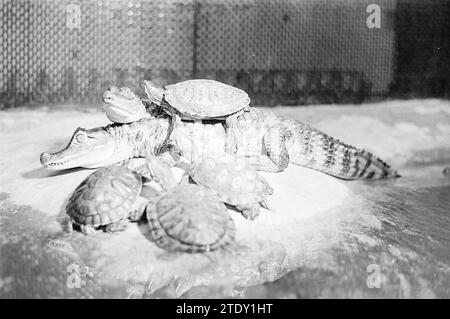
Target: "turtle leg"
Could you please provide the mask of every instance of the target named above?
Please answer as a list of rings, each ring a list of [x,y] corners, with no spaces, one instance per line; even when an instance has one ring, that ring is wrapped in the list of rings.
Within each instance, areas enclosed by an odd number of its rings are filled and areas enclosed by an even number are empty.
[[[272,163],[264,163],[262,170],[273,172],[279,172],[284,170],[288,167],[289,161],[289,154],[286,145],[286,139],[287,131],[281,128],[277,127],[271,127],[268,131],[263,138],[263,145],[265,149],[265,153]]]
[[[181,169],[187,173],[189,172],[192,166],[192,164],[187,158],[183,157],[182,157],[176,162],[175,167]]]
[[[165,90],[152,82],[147,80],[143,80],[143,86],[144,90],[148,97],[150,101],[151,102],[156,104],[157,105],[161,105],[163,102],[164,94],[166,93]]]
[[[138,209],[142,209],[141,208],[145,211],[146,207],[145,206],[149,203],[147,202],[152,201],[156,198],[158,198],[161,196],[161,192],[156,190],[152,187],[145,185],[143,185],[142,188],[141,193],[141,197],[146,200],[145,201],[143,204],[143,206],[142,208],[140,204]]]
[[[95,228],[93,226],[89,225],[80,225],[80,229],[84,234],[92,236],[95,236],[97,232]]]
[[[190,175],[187,173],[183,174],[183,175],[180,182],[178,183],[182,185],[186,185],[190,184]]]
[[[150,117],[156,117],[163,113],[163,111],[161,105],[159,104],[154,103],[152,100],[148,99],[141,99],[141,101],[144,105],[149,116]]]
[[[143,217],[145,213],[146,207],[149,201],[155,198],[159,198],[160,194],[161,193],[157,191],[153,188],[149,186],[145,185],[142,186],[141,195],[139,199],[138,199],[134,210],[130,212],[129,217],[128,219],[132,222],[139,222]]]
[[[275,209],[274,211],[273,207],[270,206],[267,200],[268,199],[265,199],[259,203],[260,206],[265,209],[270,211],[275,212]]]
[[[172,115],[168,133],[165,143],[166,144],[170,144],[168,143],[169,141],[171,136],[174,132],[181,124],[181,118],[178,114],[174,112]]]
[[[168,166],[157,158],[150,156],[146,158],[146,164],[149,172],[153,179],[158,183],[165,189],[169,189],[175,186],[177,183],[171,170],[169,166]]]
[[[272,186],[266,181],[266,179],[261,176],[260,175],[260,180],[264,183],[267,188],[268,192],[268,195],[273,195],[274,191]]]
[[[261,207],[266,208],[264,209],[270,210],[269,205],[267,201],[267,199],[264,200],[259,203]]]
[[[237,123],[237,119],[240,114],[239,113],[228,116],[226,119],[226,123],[225,127],[226,133],[226,150],[227,154],[235,154],[238,148],[238,136]]]
[[[62,219],[60,223],[62,230],[62,231],[64,235],[68,236],[72,235],[73,231],[73,223],[67,215],[66,217]]]
[[[176,145],[170,141],[165,145],[164,145],[158,153],[156,157],[166,164],[171,167],[175,166],[176,164],[180,159],[182,155],[182,152],[180,148]]]
[[[122,219],[117,222],[113,223],[110,224],[105,227],[105,231],[109,233],[120,232],[126,230],[130,221],[128,220],[130,219]]]
[[[245,219],[253,220],[257,218],[259,216],[260,210],[259,204],[248,207],[249,206],[243,206],[237,205],[236,208],[241,211],[241,212]]]
[[[153,180],[155,177],[152,171],[148,167],[147,163],[131,164],[131,160],[128,160],[121,165],[127,166],[130,169],[140,174],[144,179],[144,183]],[[180,161],[177,159],[175,159],[171,152],[166,150],[156,156],[152,155],[148,155],[147,158],[155,158],[158,162],[162,163],[169,168],[173,167]]]
[[[145,206],[143,209],[139,208],[132,211],[129,215],[129,221],[134,222],[139,222],[142,218],[145,212]]]

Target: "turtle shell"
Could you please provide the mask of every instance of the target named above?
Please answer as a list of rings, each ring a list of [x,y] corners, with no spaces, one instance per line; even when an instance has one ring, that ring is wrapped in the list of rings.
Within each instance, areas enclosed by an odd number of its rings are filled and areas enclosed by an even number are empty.
[[[225,206],[213,192],[200,185],[190,184],[185,185],[179,185],[169,190],[165,195],[160,198],[154,206],[147,206],[146,212],[147,218],[150,228],[150,235],[156,244],[162,248],[171,251],[198,252],[211,251],[224,246],[234,241],[235,231],[235,227],[234,222]]]
[[[165,100],[185,118],[196,119],[219,119],[238,112],[249,106],[250,99],[247,93],[240,89],[214,80],[197,79],[195,80],[190,80],[166,86]]]
[[[118,221],[122,219],[127,218],[141,191],[142,185],[142,177],[137,173],[124,166],[111,166],[109,167],[101,168],[90,175],[77,187],[68,202],[66,209],[67,214],[75,224],[84,225],[89,225],[95,227],[104,226]]]
[[[212,160],[204,159],[190,170],[190,177],[197,183],[217,192],[221,199],[228,204],[235,205],[247,206],[258,203],[264,200],[266,196],[272,194],[273,190],[264,178],[260,175],[250,166],[244,163],[239,162],[227,163],[218,163]]]

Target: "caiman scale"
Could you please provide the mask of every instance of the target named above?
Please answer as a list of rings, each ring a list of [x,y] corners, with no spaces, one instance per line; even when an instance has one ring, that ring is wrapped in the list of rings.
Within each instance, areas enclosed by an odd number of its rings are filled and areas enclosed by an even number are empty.
[[[342,179],[350,180],[361,179],[381,179],[400,176],[389,165],[369,152],[346,144],[308,125],[287,118],[267,110],[253,108],[238,117],[236,125],[238,144],[234,155],[236,159],[245,161],[261,171],[274,172],[283,171],[291,163],[320,171]],[[169,132],[170,116],[147,117],[135,122],[126,124],[113,124],[92,129],[77,128],[66,148],[52,154],[44,152],[40,159],[43,166],[57,170],[79,167],[94,168],[120,163],[132,158],[145,157],[149,155],[160,155],[162,149],[167,149],[165,142]],[[226,150],[226,135],[224,125],[220,121],[202,122],[204,123],[184,121],[170,133],[170,141],[188,158],[195,152],[218,159],[224,159],[230,156]]]

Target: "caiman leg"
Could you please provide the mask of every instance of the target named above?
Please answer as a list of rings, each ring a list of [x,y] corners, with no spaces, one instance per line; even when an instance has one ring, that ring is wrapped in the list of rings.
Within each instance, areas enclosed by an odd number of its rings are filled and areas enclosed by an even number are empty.
[[[291,132],[283,128],[273,127],[268,129],[266,134],[263,137],[263,147],[262,154],[257,154],[249,156],[248,155],[243,158],[247,163],[253,166],[256,170],[268,172],[280,172],[286,169],[289,164],[289,156],[286,144],[286,139]]]
[[[271,161],[263,160],[267,163],[263,163],[262,169],[266,171],[273,172],[280,172],[284,170],[288,167],[289,161],[289,156],[288,151],[286,145],[286,135],[288,132],[287,130],[277,127],[271,127],[268,131],[263,138],[263,144],[267,158]]]

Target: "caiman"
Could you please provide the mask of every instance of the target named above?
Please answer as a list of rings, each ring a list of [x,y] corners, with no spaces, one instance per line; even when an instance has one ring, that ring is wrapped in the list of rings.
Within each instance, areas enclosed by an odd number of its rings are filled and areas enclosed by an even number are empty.
[[[369,152],[344,143],[308,125],[282,116],[268,110],[252,108],[237,118],[236,129],[238,142],[236,152],[232,155],[236,159],[245,161],[261,171],[280,172],[286,169],[290,163],[320,171],[338,178],[349,180],[364,179],[382,179],[400,176],[389,165]],[[168,142],[188,158],[196,152],[217,159],[225,159],[230,157],[226,149],[226,131],[222,121],[183,121],[170,132],[170,116],[151,116],[132,123],[120,124],[116,123],[91,129],[77,128],[67,146],[58,152],[52,154],[45,152],[40,157],[42,165],[49,169],[58,170],[80,167],[96,168],[124,162],[132,158],[146,157],[150,155],[160,155],[166,153]]]

